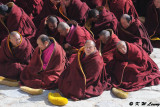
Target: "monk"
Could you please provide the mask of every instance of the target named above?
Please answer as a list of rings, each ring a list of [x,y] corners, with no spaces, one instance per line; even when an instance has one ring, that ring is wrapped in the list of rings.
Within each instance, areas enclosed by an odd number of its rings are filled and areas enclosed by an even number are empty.
[[[38,47],[36,48],[32,58],[29,64],[23,71],[20,76],[21,84],[22,85],[33,88],[38,89],[55,89],[57,88],[57,84],[59,77],[64,70],[66,66],[67,61],[66,58],[66,54],[62,47],[56,42],[54,38],[50,37],[50,39],[47,35],[41,34],[37,40]]]
[[[138,19],[134,19],[134,18],[127,14],[124,14],[121,18],[120,22],[118,26],[118,35],[119,39],[132,43],[135,43],[142,47],[148,54],[151,54],[153,50],[153,48],[151,42],[150,42],[148,34],[144,26]]]
[[[121,89],[124,91],[136,91],[147,86],[151,86],[160,84],[160,72],[158,67],[156,64],[141,47],[136,44],[129,43],[127,42],[121,41],[116,45],[117,49],[115,52],[115,60],[114,67],[112,71],[112,85],[117,88]]]
[[[84,46],[86,40],[94,40],[92,36],[84,27],[80,27],[79,25],[73,25],[69,26],[68,24],[64,22],[60,22],[58,26],[58,32],[60,32],[60,35],[64,37],[65,37],[65,39],[63,43],[64,45],[64,49],[69,52],[72,51],[73,51],[73,53],[78,49],[79,49]],[[70,53],[72,54],[72,52]]]
[[[0,6],[0,29],[1,27],[0,32],[1,36],[0,37],[0,43],[10,32],[15,31],[17,31],[23,36],[29,39],[29,40],[33,38],[34,37],[36,32],[36,28],[34,24],[30,18],[23,10],[23,9],[20,8],[12,2],[7,3],[6,5],[2,4]]]
[[[153,0],[153,1],[150,5],[147,10],[145,21],[145,24],[144,24],[147,30],[152,42],[153,46],[156,47],[160,48],[160,13],[159,15],[160,11],[160,0]]]
[[[64,22],[65,21],[61,18],[57,16],[49,16],[47,17],[42,20],[40,25],[38,29],[36,34],[36,38],[38,38],[39,35],[44,34],[45,34],[51,37],[54,37],[56,41],[60,44],[62,44],[64,38],[61,36],[60,35],[57,29],[57,27],[60,22]]]
[[[103,58],[101,57],[99,53],[96,49],[95,44],[92,40],[87,40],[84,47],[81,48],[78,52],[78,54],[73,55],[70,60],[70,64],[68,68],[64,71],[60,77],[58,85],[59,90],[61,91],[64,96],[70,98],[74,100],[79,100],[81,99],[93,97],[101,95],[104,90],[109,90],[111,87],[110,82],[110,78],[106,72],[104,66]]]
[[[26,66],[27,65],[28,65],[32,56],[34,50],[28,39],[24,37],[22,37],[20,33],[16,31],[12,31],[9,36],[4,39],[1,43],[0,52],[0,76],[4,76],[4,77],[12,79],[19,80],[20,74]]]
[[[102,8],[102,10],[92,9],[89,11],[87,21],[85,25],[88,30],[91,30],[93,32],[95,40],[96,39],[100,38],[99,37],[98,34],[103,30],[108,29],[112,29],[116,34],[117,32],[117,27],[118,21],[114,14],[113,13],[109,11],[104,8]]]
[[[69,20],[74,20],[80,24],[78,25],[84,25],[85,22],[88,14],[88,12],[90,9],[86,3],[84,2],[79,1],[81,0],[61,0],[63,1],[61,5],[62,9],[62,10],[64,14],[68,19]]]
[[[96,42],[96,46],[103,58],[104,62],[105,64],[106,62],[106,70],[108,73],[111,72],[112,69],[110,68],[114,66],[112,66],[112,62],[114,59],[114,55],[116,48],[116,44],[120,41],[116,34],[115,35],[112,29],[108,29],[106,30],[102,30],[99,35],[99,38]]]

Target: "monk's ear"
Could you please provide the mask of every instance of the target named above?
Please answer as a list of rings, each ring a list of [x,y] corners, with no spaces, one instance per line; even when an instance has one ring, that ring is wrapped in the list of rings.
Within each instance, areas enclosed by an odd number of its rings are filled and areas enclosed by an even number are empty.
[[[47,47],[49,43],[47,42],[49,41],[45,41],[44,44],[46,47]]]

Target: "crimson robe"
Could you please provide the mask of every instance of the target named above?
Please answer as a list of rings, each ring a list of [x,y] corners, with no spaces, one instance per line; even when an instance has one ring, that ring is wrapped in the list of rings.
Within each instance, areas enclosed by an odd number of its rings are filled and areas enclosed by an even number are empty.
[[[0,38],[0,42],[7,36],[8,36],[9,33],[13,31],[17,31],[23,36],[29,39],[33,38],[34,37],[36,32],[36,28],[34,24],[30,18],[23,10],[24,9],[19,8],[18,6],[11,2],[7,4],[10,8],[11,5],[11,9],[12,8],[5,21],[3,22],[2,20],[0,23],[0,29],[1,27],[0,34],[1,34]]]
[[[73,32],[69,35],[66,35],[70,37],[65,37],[69,39],[69,41],[66,40],[67,42],[68,43],[73,47],[78,49],[84,46],[87,39],[88,40],[93,40],[94,42],[94,39],[90,33],[91,32],[87,31],[84,27],[80,27],[79,25],[74,26],[76,25],[71,25],[75,27]],[[71,30],[70,31],[71,33]]]
[[[36,33],[35,40],[37,40],[37,39],[41,34],[45,34],[51,37],[54,37],[57,42],[58,42],[61,46],[64,38],[61,36],[60,35],[57,29],[57,28],[53,30],[55,31],[51,31],[48,27],[47,24],[46,20],[47,22],[47,18],[50,16],[47,17],[42,20],[40,25]],[[58,22],[57,25],[61,22],[63,22],[65,21],[61,18],[57,16],[53,16],[56,17]],[[37,46],[37,44],[34,45]]]
[[[138,14],[134,6],[132,1],[130,0],[109,0],[108,2],[110,11],[114,13],[118,20],[120,20],[121,16],[124,14],[128,14],[134,17],[134,18],[138,18]]]
[[[105,2],[104,0],[81,0],[82,2],[86,2],[87,5],[91,8],[92,8],[92,9],[97,7],[98,6],[104,6]]]
[[[111,87],[110,82],[110,78],[106,72],[104,66],[103,59],[100,55],[98,51],[95,52],[85,58],[81,58],[84,56],[84,48],[82,47],[77,54],[72,55],[72,56],[70,60],[70,64],[68,68],[64,71],[60,77],[58,84],[58,87],[64,96],[72,99],[75,100],[81,99],[88,98],[101,95],[104,90],[109,90]]]
[[[149,39],[149,36],[146,30],[146,29],[142,23],[137,19],[132,19],[131,25],[126,29],[123,28],[119,22],[118,29],[118,35],[119,39],[132,43],[135,43],[143,47],[144,50],[149,54],[151,54],[153,50],[152,44],[151,43]]]
[[[93,32],[95,40],[96,39],[100,38],[99,37],[99,33],[103,30],[108,29],[112,29],[116,34],[117,32],[117,27],[118,21],[114,14],[113,13],[109,11],[104,8],[103,9],[100,13],[98,20],[93,24],[93,27],[91,27],[91,31]]]
[[[30,45],[30,41],[26,38],[21,36],[21,42],[18,46],[14,48],[9,41],[9,37],[7,37],[1,42],[0,53],[0,76],[3,76],[7,78],[14,79],[18,80],[20,76],[20,74],[26,66],[27,65],[28,65],[32,56],[34,50],[31,44]]]
[[[145,87],[145,86],[149,86],[156,85],[160,84],[160,72],[158,67],[156,64],[142,48],[141,46],[135,45],[131,43],[126,43],[127,45],[127,52],[126,54],[122,54],[116,50],[115,53],[115,59],[114,68],[112,71],[112,85],[117,88],[119,88],[125,91],[135,91]]]
[[[42,52],[39,47],[36,48],[32,58],[29,64],[23,71],[21,74],[20,78],[21,82],[21,85],[24,85],[33,88],[51,89],[53,89],[57,88],[57,84],[59,77],[64,70],[66,66],[67,61],[66,58],[66,54],[62,47],[51,37],[52,44],[53,42],[54,44],[54,48],[51,56],[47,66],[46,69],[42,70],[43,65],[41,57],[42,57]]]
[[[156,37],[160,38],[160,9],[156,9],[156,8],[153,2],[152,2],[148,8],[147,11],[145,20],[145,24],[144,24],[147,30],[149,35],[151,38],[151,39]],[[153,45],[154,46],[160,48],[160,42],[158,39],[157,41],[155,40],[152,41]]]
[[[79,1],[81,0],[72,0],[70,4],[66,9],[67,16],[70,20],[74,20],[78,22],[80,25],[84,25],[85,22],[87,18],[88,14],[88,12],[90,9],[86,3],[84,2]]]

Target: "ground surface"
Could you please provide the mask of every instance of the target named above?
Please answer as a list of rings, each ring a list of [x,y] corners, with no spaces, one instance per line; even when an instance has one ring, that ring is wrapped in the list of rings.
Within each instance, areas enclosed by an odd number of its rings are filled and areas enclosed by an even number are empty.
[[[86,100],[78,101],[69,101],[67,105],[64,107],[160,107],[160,85],[156,86],[148,87],[142,89],[138,91],[129,93],[129,98],[127,99],[120,99],[113,96],[110,92],[111,91],[104,91],[102,95],[98,97],[92,98]],[[43,94],[41,95],[35,95],[37,96],[30,95],[21,91],[18,87],[10,87],[2,85],[0,85],[0,107],[49,107],[54,106],[48,101],[47,97],[49,92],[56,92],[56,90],[50,90],[52,91],[45,90]],[[151,55],[151,57],[158,65],[160,69],[160,49],[156,49],[156,47]]]

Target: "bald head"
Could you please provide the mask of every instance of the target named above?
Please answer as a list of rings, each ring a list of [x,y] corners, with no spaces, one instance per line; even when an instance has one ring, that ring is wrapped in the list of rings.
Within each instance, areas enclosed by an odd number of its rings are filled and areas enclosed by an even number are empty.
[[[58,25],[58,32],[59,32],[61,36],[65,36],[69,33],[70,27],[68,24],[64,22],[60,22]]]
[[[102,30],[99,35],[100,39],[104,45],[105,44],[106,44],[109,39],[111,36],[111,35],[110,31],[106,30]]]
[[[119,41],[116,46],[119,52],[123,54],[126,54],[127,52],[127,46],[125,42],[123,41]]]
[[[127,29],[130,25],[132,21],[132,17],[131,16],[127,14],[123,14],[120,20],[120,23],[124,29]]]
[[[15,48],[19,43],[20,45],[21,40],[21,36],[20,35],[17,31],[14,31],[9,34],[9,39],[13,47],[14,46]]]
[[[97,18],[98,14],[99,16],[99,11],[96,9],[91,9],[88,13],[88,18]]]
[[[96,46],[94,41],[90,40],[87,40],[85,43],[84,49],[86,56],[87,56],[95,52],[96,51],[96,47],[94,46]]]
[[[58,21],[56,17],[50,16],[47,18],[47,22],[46,20],[48,28],[52,31],[57,28]]]
[[[42,50],[46,49],[50,43],[50,40],[48,36],[44,34],[43,34],[39,36],[37,40],[38,47]]]

